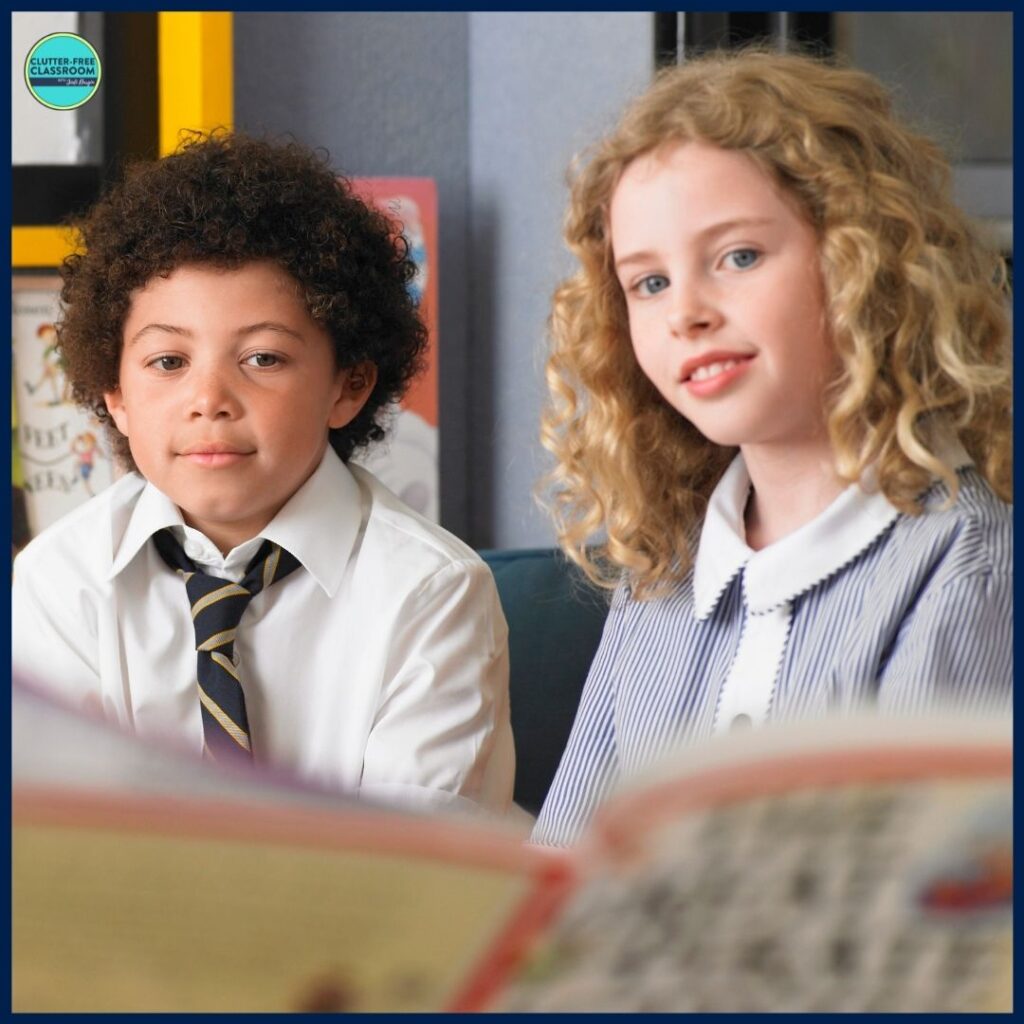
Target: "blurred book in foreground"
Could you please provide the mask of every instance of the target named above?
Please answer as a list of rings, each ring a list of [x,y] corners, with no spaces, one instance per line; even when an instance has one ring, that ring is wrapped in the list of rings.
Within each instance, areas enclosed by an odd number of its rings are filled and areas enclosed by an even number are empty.
[[[13,707],[13,1009],[17,1011],[246,1011],[558,1010],[741,1011],[802,1010],[966,1011],[1011,1009],[1012,877],[1011,724],[970,719],[846,719],[730,736],[680,754],[608,801],[580,846],[562,852],[530,847],[499,826],[458,818],[401,814],[293,783],[261,770],[227,772],[70,712],[16,684]]]

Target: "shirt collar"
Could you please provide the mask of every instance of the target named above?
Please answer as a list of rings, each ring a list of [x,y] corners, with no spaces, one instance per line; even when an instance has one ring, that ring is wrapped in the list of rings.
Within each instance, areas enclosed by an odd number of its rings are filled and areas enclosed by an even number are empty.
[[[363,502],[360,489],[352,474],[329,444],[317,469],[258,536],[279,545],[294,555],[329,597],[337,592],[364,519]],[[158,529],[172,527],[181,539],[187,530],[180,512],[171,500],[153,485],[148,482],[140,493],[120,542],[116,543],[108,580],[121,573]],[[250,541],[233,550],[240,553]]]
[[[800,595],[850,563],[893,523],[900,512],[873,485],[874,475],[869,469],[863,484],[850,485],[816,518],[763,550],[753,552],[745,542],[744,514],[749,494],[750,481],[742,455],[737,455],[712,493],[702,530],[694,567],[693,581],[695,614],[700,621],[709,617],[734,576],[745,567],[744,590],[749,611],[760,614]],[[935,450],[944,463],[958,469],[972,462],[955,437],[942,437]]]
[[[113,557],[107,580],[112,579],[125,569],[154,533],[161,529],[169,527],[185,527],[180,511],[170,499],[150,483],[146,482],[138,496],[119,541],[114,537]]]

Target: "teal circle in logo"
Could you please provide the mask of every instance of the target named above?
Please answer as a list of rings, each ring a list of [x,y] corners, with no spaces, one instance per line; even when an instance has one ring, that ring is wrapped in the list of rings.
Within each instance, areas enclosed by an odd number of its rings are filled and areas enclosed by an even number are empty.
[[[97,91],[101,78],[101,63],[97,52],[87,40],[73,33],[60,32],[48,35],[37,41],[30,50],[25,62],[25,81],[33,97],[46,107],[57,110],[70,110],[85,104]]]

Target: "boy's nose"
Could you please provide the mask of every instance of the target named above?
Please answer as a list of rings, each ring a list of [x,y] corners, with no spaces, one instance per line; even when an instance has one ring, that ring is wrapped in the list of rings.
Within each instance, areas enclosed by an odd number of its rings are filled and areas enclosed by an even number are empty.
[[[213,371],[196,374],[190,405],[190,414],[194,417],[219,418],[233,418],[239,413],[239,406],[237,397],[222,373]]]

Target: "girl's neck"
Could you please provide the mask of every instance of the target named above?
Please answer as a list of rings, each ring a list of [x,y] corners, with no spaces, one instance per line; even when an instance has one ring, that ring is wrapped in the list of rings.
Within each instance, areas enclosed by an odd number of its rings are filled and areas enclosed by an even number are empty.
[[[781,539],[817,517],[848,486],[835,472],[831,450],[827,443],[808,444],[804,449],[787,446],[743,446],[742,451],[752,486],[752,492],[745,513],[746,543],[752,550],[759,550]]]

